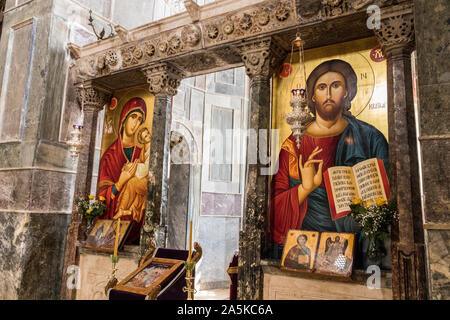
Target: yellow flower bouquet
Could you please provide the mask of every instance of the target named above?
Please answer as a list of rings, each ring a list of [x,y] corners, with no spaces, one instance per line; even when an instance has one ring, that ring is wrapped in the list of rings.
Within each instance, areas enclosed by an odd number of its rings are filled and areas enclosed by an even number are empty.
[[[394,200],[387,201],[382,198],[364,201],[361,199],[357,198],[352,200],[350,207],[351,211],[349,215],[362,227],[362,231],[369,240],[368,258],[372,260],[380,259],[386,255],[386,250],[383,243],[390,237],[390,227],[398,218],[398,213],[396,201]]]
[[[78,209],[80,215],[85,217],[87,221],[88,225],[88,229],[90,229],[93,221],[97,216],[101,216],[106,209],[106,205],[102,201],[96,200],[94,195],[90,195],[87,197],[75,200],[75,203]]]

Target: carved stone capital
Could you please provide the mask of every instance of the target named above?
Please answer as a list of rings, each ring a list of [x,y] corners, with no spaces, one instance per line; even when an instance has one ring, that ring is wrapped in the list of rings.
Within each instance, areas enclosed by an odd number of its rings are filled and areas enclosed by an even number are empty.
[[[237,46],[237,47],[245,66],[247,75],[253,80],[260,78],[269,78],[274,71],[279,65],[286,55],[286,51],[278,45],[273,38],[269,37],[258,39],[245,42]]]
[[[373,29],[386,56],[389,57],[394,55],[403,53],[410,54],[414,47],[414,22],[413,9],[411,3],[386,8],[381,10],[381,25],[379,29]]]
[[[78,102],[81,107],[83,111],[91,111],[98,112],[102,110],[105,104],[109,102],[111,98],[111,92],[94,84],[90,82],[79,84],[76,88],[77,98]]]
[[[172,65],[168,63],[160,63],[144,67],[142,70],[146,77],[149,84],[149,91],[154,94],[164,94],[169,96],[173,96],[177,94],[177,89],[179,86],[184,75],[182,71]]]

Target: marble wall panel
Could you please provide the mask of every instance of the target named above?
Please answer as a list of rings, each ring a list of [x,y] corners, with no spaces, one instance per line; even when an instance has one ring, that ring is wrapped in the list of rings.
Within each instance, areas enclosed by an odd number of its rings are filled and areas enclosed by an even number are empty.
[[[0,143],[0,282],[2,286],[0,298],[11,299],[59,299],[66,233],[72,204],[73,180],[72,164],[67,148],[58,144],[61,108],[63,100],[65,77],[66,39],[68,34],[64,19],[52,17],[54,0],[28,1],[25,5],[6,13],[3,22],[3,32],[0,44],[0,79],[3,92],[8,92],[9,97],[2,95],[8,106],[7,112],[21,119],[7,119],[22,141],[13,143]],[[15,112],[16,101],[22,113]],[[11,135],[5,138],[18,138]],[[50,170],[39,170],[43,167]]]
[[[34,164],[36,167],[57,169],[73,171],[76,170],[75,163],[70,155],[68,146],[64,144],[52,141],[48,141],[40,140],[36,147],[37,147]]]
[[[419,81],[420,86],[439,83],[450,83],[450,46],[449,39],[450,3],[446,0],[414,0],[415,24],[415,29],[416,45],[419,63],[418,65]],[[424,99],[421,98],[421,104]]]
[[[424,199],[425,223],[450,223],[450,172],[449,168],[450,158],[450,140],[426,140],[421,142],[422,150],[422,163],[423,179]]]
[[[8,168],[27,167],[31,167],[33,164],[35,153],[37,146],[35,141],[21,141],[23,142],[18,142],[0,143],[0,168]]]
[[[96,195],[97,189],[98,177],[100,160],[100,156],[101,150],[99,149],[97,150],[96,148],[96,152],[94,156],[93,170],[92,175],[91,189],[90,193],[93,195]]]
[[[429,274],[431,287],[430,288],[430,298],[440,300],[450,300],[450,230],[427,230],[428,246]]]
[[[54,172],[50,175],[51,179],[50,178],[48,182],[50,187],[50,212],[59,211],[69,213],[72,211],[72,204],[75,185],[75,178],[76,178],[74,173],[58,172]],[[39,190],[32,189],[33,194],[39,193]]]
[[[113,19],[115,23],[119,24],[128,29],[132,29],[141,25],[143,25],[153,21],[155,16],[154,9],[155,4],[155,0],[148,0],[144,1],[140,0],[129,0],[125,1],[115,1],[113,11]]]
[[[313,278],[300,274],[296,274],[292,272],[280,271],[278,267],[263,267],[264,273],[264,280],[263,299],[266,300],[392,300],[392,289],[385,286],[387,278],[381,278],[380,289],[369,289],[364,282],[344,281],[338,281],[334,280]]]
[[[0,106],[0,110],[2,115],[1,122],[1,133],[0,137],[1,141],[16,141],[22,139],[23,127],[23,116],[27,109],[28,105],[31,67],[34,47],[33,43],[35,38],[36,28],[34,18],[13,27],[10,31],[9,38],[9,46],[3,79],[2,97]]]
[[[179,86],[177,95],[174,96],[173,99],[172,113],[184,116],[188,115],[190,113],[186,113],[186,109],[187,110],[189,106],[190,94],[190,88],[183,85]]]
[[[49,43],[48,61],[51,61],[45,71],[46,83],[46,93],[42,111],[42,115],[40,119],[40,135],[41,139],[58,142],[63,107],[65,96],[65,83],[67,76],[68,69],[70,61],[68,58],[69,54],[66,45],[69,32],[69,26],[65,18],[54,14],[50,16],[52,21],[50,32]]]
[[[201,216],[199,222],[199,230],[198,243],[203,247],[203,256],[197,266],[196,273],[196,281],[198,289],[207,288],[213,288],[215,284],[224,285],[229,284],[229,277],[226,271],[234,254],[238,249],[239,230],[240,222],[240,218],[230,218],[208,217]]]
[[[234,85],[235,85],[235,73],[234,69],[229,69],[227,70],[226,70],[218,72],[215,73],[216,78],[216,82],[225,84]]]
[[[243,97],[245,97],[245,83],[246,79],[243,66],[239,68],[231,69],[231,71],[222,71],[222,73],[212,73],[206,75],[206,87],[208,92]],[[230,72],[234,73],[234,77],[231,77]],[[220,74],[217,77],[216,74]]]
[[[420,94],[420,123],[421,135],[437,135],[450,134],[450,127],[448,122],[450,113],[450,81],[447,83],[421,86],[419,90]],[[450,51],[450,45],[448,50]]]
[[[0,210],[28,210],[30,206],[30,197],[32,180],[32,176],[33,172],[30,170],[16,170],[12,171],[0,171]]]
[[[20,143],[16,142],[11,142],[9,143],[2,143],[0,146],[0,168],[14,167],[16,166],[21,162],[20,151],[23,147]],[[34,147],[34,142],[33,145],[28,145],[28,149],[29,151],[33,151]],[[32,162],[32,158],[30,163],[31,164]]]
[[[231,194],[211,193],[203,192],[202,195],[201,214],[204,215],[225,216],[229,216],[240,217],[242,210],[242,196],[239,194]]]
[[[5,284],[6,289],[0,291],[0,299],[58,299],[60,290],[62,271],[62,262],[60,258],[63,254],[65,243],[65,234],[69,221],[70,216],[63,214],[41,214],[19,213],[0,212],[0,282]]]
[[[80,107],[76,99],[76,89],[73,84],[75,80],[75,76],[73,72],[69,68],[66,80],[67,84],[65,92],[65,99],[61,114],[60,130],[59,137],[59,141],[64,142],[68,141],[70,138],[70,133],[74,125],[82,123],[82,112]]]
[[[74,24],[71,28],[70,35],[70,42],[76,45],[81,47],[91,43],[97,41],[97,39],[95,35],[86,29],[82,27],[75,25]]]
[[[70,219],[70,215],[64,214],[30,214],[27,229],[27,233],[25,239],[27,246],[23,259],[23,275],[19,292],[19,299],[48,300],[59,299],[62,278],[63,260],[65,246],[66,232]]]
[[[18,299],[18,289],[20,285],[23,273],[23,269],[24,261],[22,260],[24,245],[26,242],[26,234],[27,214],[0,212],[0,283],[2,284],[2,288],[0,291],[0,299]]]
[[[201,89],[205,90],[206,88],[206,75],[201,75],[196,77],[195,78],[195,87]]]
[[[104,17],[110,19],[111,19],[111,17],[112,7],[111,9],[112,0],[78,0],[78,2],[79,2],[97,14],[99,14]],[[116,1],[120,3],[123,1]]]
[[[75,179],[75,173],[65,172],[58,172],[46,170],[33,170],[32,180],[30,180],[31,184],[30,204],[29,208],[31,211],[44,212],[53,212],[70,213],[72,209],[72,205]]]
[[[168,248],[180,249],[185,250],[186,248],[186,240],[188,221],[189,195],[190,173],[190,164],[171,164],[168,193],[168,204],[167,215],[168,235],[167,244]]]
[[[37,170],[33,175],[32,180],[31,179],[32,184],[31,191],[32,189],[31,197],[30,210],[39,211],[50,211],[52,207],[50,199],[51,197],[51,193],[49,181],[53,181],[53,172],[50,172],[41,170]]]
[[[186,78],[182,80],[182,84],[185,84],[192,87],[195,85],[195,77],[188,77],[190,78]]]
[[[80,256],[79,272],[80,276],[80,287],[77,291],[77,300],[107,300],[107,297],[104,292],[104,289],[111,273],[111,261],[109,256],[105,254],[83,253]],[[136,269],[138,265],[136,259],[135,259],[121,255],[120,259],[117,265],[118,270],[116,276],[119,281],[123,280],[125,277]]]
[[[450,224],[450,217],[448,213],[450,208],[450,180],[449,167],[450,159],[449,120],[450,110],[448,102],[450,94],[450,2],[443,0],[430,1],[424,0],[414,0],[414,26],[417,57],[419,108],[419,124],[421,140],[422,166],[422,179],[424,194],[423,210],[426,224],[434,224],[433,228],[440,225],[444,226]],[[427,252],[429,299],[449,299],[450,293],[450,286],[449,259],[448,252],[450,247],[449,230],[434,230],[426,229],[425,234],[425,244]]]
[[[17,0],[17,5],[20,5],[25,3],[29,1],[30,0]]]
[[[0,78],[2,91],[10,92],[17,96],[18,102],[21,98],[23,102],[21,108],[22,112],[19,127],[19,135],[21,140],[27,142],[34,140],[35,141],[38,134],[42,108],[45,102],[46,83],[48,66],[53,62],[48,59],[51,48],[49,40],[52,20],[51,20],[53,0],[42,0],[40,1],[31,1],[20,7],[10,11],[5,14],[3,24],[3,31],[0,43]],[[15,30],[20,30],[22,26],[31,29],[30,49],[26,49],[28,40],[19,47],[19,53],[8,59],[8,52],[12,54],[14,51],[14,43],[18,38],[14,34]],[[16,58],[18,62],[15,67],[19,69],[14,71],[10,68]],[[29,21],[33,24],[28,26]],[[17,58],[22,55],[23,59]],[[21,89],[22,84],[26,86]],[[4,145],[0,145],[1,150]]]
[[[203,120],[203,115],[205,99],[204,93],[200,90],[192,89],[191,91],[190,112],[190,120],[193,121],[197,121],[201,123]]]
[[[6,0],[5,9],[6,10],[8,10],[14,7],[15,7],[16,3],[17,0]]]

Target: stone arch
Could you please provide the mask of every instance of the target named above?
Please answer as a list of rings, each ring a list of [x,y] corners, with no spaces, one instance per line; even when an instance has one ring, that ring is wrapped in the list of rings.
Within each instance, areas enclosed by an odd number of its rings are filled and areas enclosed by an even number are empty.
[[[176,132],[184,137],[186,145],[188,146],[190,152],[190,156],[189,158],[190,164],[198,164],[200,160],[199,149],[198,144],[193,134],[191,129],[189,128],[184,124],[178,121],[174,121],[172,125],[171,132]]]

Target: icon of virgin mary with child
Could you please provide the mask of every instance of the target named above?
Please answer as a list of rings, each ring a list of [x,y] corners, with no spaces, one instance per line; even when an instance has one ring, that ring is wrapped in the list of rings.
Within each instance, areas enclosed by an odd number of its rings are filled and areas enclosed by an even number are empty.
[[[107,208],[100,219],[116,219],[119,217],[123,220],[132,220],[133,222],[127,241],[128,244],[133,244],[139,241],[140,234],[140,230],[144,222],[147,189],[148,173],[148,162],[151,136],[149,128],[144,125],[147,115],[147,107],[145,102],[142,98],[134,97],[125,104],[120,115],[119,131],[119,136],[105,152],[101,158],[100,165],[97,192],[97,197],[106,204]],[[135,140],[144,147],[138,146]]]

